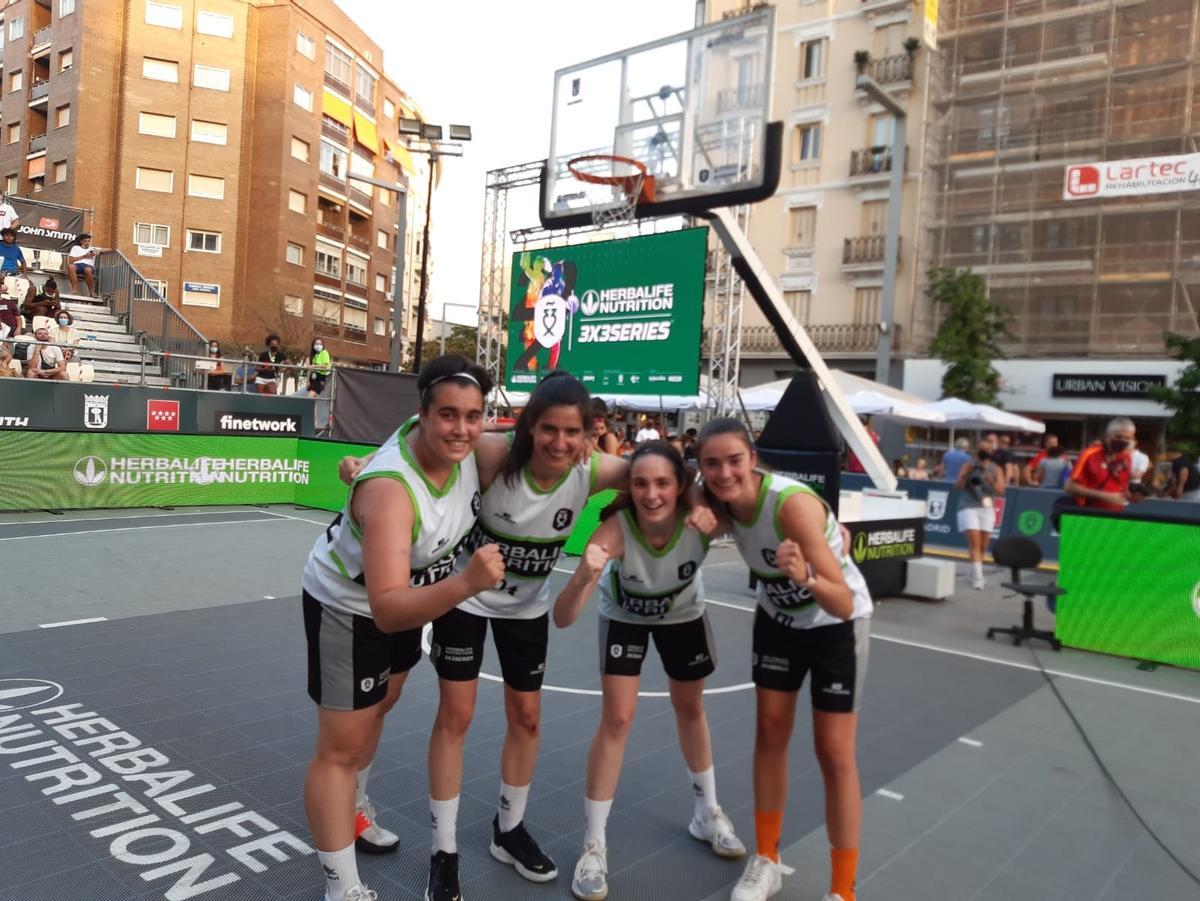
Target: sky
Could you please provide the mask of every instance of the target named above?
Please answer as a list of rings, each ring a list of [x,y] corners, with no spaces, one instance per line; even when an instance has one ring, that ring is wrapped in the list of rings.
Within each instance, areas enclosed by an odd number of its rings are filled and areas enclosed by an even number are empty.
[[[471,125],[474,134],[462,158],[445,160],[445,171],[434,197],[431,249],[434,261],[429,297],[430,318],[451,320],[475,325],[476,310],[478,299],[486,171],[547,157],[554,70],[694,27],[696,0],[511,0],[493,3],[463,0],[415,3],[410,0],[336,0],[339,6],[384,49],[385,73],[416,100],[431,123]]]

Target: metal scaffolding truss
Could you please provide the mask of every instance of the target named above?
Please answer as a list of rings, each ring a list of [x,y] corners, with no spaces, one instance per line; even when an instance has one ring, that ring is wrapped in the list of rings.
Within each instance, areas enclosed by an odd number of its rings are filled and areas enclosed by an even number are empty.
[[[742,319],[746,286],[733,268],[731,255],[722,242],[716,241],[709,255],[709,272],[706,281],[711,287],[711,314],[708,332],[708,381],[707,390],[711,400],[711,410],[718,416],[738,416],[738,393]],[[742,205],[733,210],[736,222],[744,233],[748,233],[750,209],[748,205]]]

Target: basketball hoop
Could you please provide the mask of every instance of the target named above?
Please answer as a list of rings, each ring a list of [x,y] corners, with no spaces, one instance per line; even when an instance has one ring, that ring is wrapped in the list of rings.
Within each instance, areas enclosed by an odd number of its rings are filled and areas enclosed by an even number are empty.
[[[601,227],[628,225],[634,221],[638,203],[642,201],[653,202],[655,194],[655,177],[647,174],[647,166],[639,160],[618,155],[592,154],[573,158],[566,165],[574,179],[588,184],[613,187],[613,199],[602,199],[592,203],[590,212],[594,226]]]

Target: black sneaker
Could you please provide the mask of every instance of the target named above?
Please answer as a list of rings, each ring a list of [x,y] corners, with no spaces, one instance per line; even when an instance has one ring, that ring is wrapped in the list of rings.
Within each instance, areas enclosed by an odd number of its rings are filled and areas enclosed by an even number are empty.
[[[462,901],[459,885],[458,868],[458,854],[439,851],[431,857],[429,874],[425,897],[426,901]]]
[[[509,832],[500,833],[497,814],[493,821],[493,840],[489,850],[493,857],[503,863],[512,865],[522,877],[532,882],[543,883],[553,880],[557,875],[557,870],[553,861],[545,855],[521,822]]]

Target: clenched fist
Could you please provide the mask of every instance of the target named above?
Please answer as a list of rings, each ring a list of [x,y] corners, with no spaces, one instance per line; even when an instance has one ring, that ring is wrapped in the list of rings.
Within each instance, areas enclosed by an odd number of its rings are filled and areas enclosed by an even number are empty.
[[[607,563],[610,557],[608,549],[605,545],[589,543],[586,547],[580,565],[589,576],[595,576],[599,574]]]
[[[685,525],[695,529],[707,536],[711,536],[718,526],[718,521],[710,506],[696,506],[690,510],[685,520]]]
[[[351,456],[346,456],[340,461],[338,471],[340,479],[347,485],[351,485],[365,466],[366,462],[366,458],[359,458]]]
[[[474,594],[494,587],[503,580],[505,571],[504,559],[499,546],[495,544],[488,544],[478,549],[471,557],[465,571],[465,577]]]
[[[791,539],[785,539],[779,546],[777,552],[777,567],[793,582],[799,585],[806,583],[810,577],[808,564],[799,545]]]

